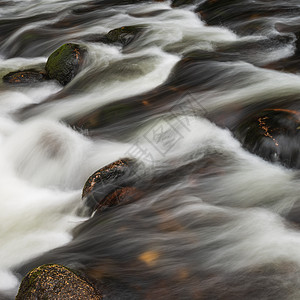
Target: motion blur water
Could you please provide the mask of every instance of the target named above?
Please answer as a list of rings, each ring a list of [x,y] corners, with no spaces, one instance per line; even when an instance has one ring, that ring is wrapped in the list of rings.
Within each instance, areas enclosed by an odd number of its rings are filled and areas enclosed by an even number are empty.
[[[284,73],[275,62],[284,62],[287,68],[296,61],[298,17],[294,15],[300,8],[296,2],[245,1],[230,6],[226,0],[216,11],[220,24],[204,10],[206,1],[195,1],[195,5],[172,8],[170,2],[54,0],[33,1],[11,0],[0,5],[0,77],[19,69],[42,68],[50,53],[65,42],[83,43],[88,48],[88,58],[81,73],[63,88],[53,81],[27,86],[10,86],[0,83],[0,183],[0,213],[2,225],[0,229],[0,291],[10,297],[16,293],[20,277],[35,266],[45,263],[60,263],[83,271],[99,281],[109,278],[126,285],[133,294],[112,294],[108,299],[300,299],[300,234],[296,223],[299,210],[299,171],[268,162],[244,150],[231,131],[246,114],[271,104],[276,106],[298,105],[300,82],[299,72]],[[144,196],[137,202],[88,218],[77,214],[82,205],[81,190],[87,178],[96,170],[118,159],[127,156],[135,158],[142,163],[137,173],[137,186],[145,191]],[[145,29],[140,36],[124,48],[90,41],[116,27],[141,24]],[[258,5],[264,13],[251,15]],[[286,29],[279,32],[278,27]]]

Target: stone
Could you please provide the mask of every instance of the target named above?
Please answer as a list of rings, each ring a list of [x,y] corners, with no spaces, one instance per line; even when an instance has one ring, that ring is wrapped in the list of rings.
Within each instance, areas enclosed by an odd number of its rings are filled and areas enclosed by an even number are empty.
[[[27,274],[22,281],[17,295],[15,300],[43,299],[54,300],[73,299],[77,299],[98,300],[103,299],[100,293],[89,281],[89,280],[69,269],[61,265],[53,264],[48,265],[43,265],[34,269]]]
[[[133,202],[139,199],[141,195],[141,193],[137,188],[133,187],[123,187],[118,189],[117,189],[110,194],[106,196],[103,200],[99,202],[97,207],[96,209],[98,213],[109,207],[113,207]]]
[[[83,47],[77,44],[68,43],[63,45],[51,54],[48,59],[45,67],[47,74],[50,79],[54,79],[58,81],[61,85],[67,85],[79,72],[83,64],[84,59],[86,51]]]
[[[300,141],[300,112],[291,109],[277,108],[273,109],[265,109],[246,118],[237,126],[233,130],[234,134],[241,142],[244,148],[245,148],[250,152],[259,156],[268,161],[272,162],[279,163],[288,168],[300,169],[300,157],[299,153]]]
[[[129,44],[135,39],[137,38],[144,28],[144,26],[140,26],[139,25],[135,26],[126,26],[114,29],[108,32],[105,36],[106,39],[108,43],[119,44],[123,46],[127,46]]]
[[[117,192],[116,190],[121,189],[124,187],[130,186],[134,183],[131,179],[134,169],[136,161],[128,158],[123,158],[101,168],[91,175],[86,182],[83,188],[82,197],[85,201],[85,205],[89,208],[90,212],[92,212],[100,206],[112,206],[121,202],[124,201],[124,196],[128,194],[128,192],[122,191]],[[117,196],[114,200],[113,198]]]
[[[30,70],[19,71],[11,72],[7,74],[3,77],[3,82],[7,83],[8,84],[15,84],[17,85],[37,83],[42,82],[47,80],[46,73],[43,71],[38,71],[30,69]]]

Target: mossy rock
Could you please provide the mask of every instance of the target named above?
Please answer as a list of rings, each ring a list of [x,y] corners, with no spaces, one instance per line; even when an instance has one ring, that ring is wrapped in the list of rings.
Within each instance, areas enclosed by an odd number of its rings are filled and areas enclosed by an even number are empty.
[[[8,84],[18,84],[16,85],[23,84],[29,84],[42,82],[47,80],[47,78],[46,73],[42,71],[38,71],[31,69],[29,70],[11,72],[7,74],[3,77],[3,82],[4,82]]]
[[[55,264],[45,265],[36,268],[29,272],[22,281],[17,295],[15,300],[47,299],[50,300],[77,299],[98,300],[102,299],[102,297],[98,290],[86,279],[67,268],[63,266]]]
[[[91,213],[99,208],[104,207],[109,207],[114,206],[121,203],[125,201],[125,198],[131,194],[136,193],[132,190],[122,190],[123,187],[127,187],[133,184],[132,176],[134,173],[136,165],[136,161],[132,159],[127,158],[123,158],[105,166],[94,173],[89,177],[84,186],[82,193],[82,197],[85,201],[85,205],[89,208],[89,212]],[[120,190],[117,192],[115,191]]]
[[[51,54],[48,59],[45,68],[48,75],[50,79],[54,79],[63,85],[68,84],[79,72],[82,66],[86,52],[86,50],[81,46],[77,44],[68,43],[63,45]]]
[[[108,32],[105,36],[106,39],[108,43],[121,44],[119,45],[125,46],[129,44],[135,39],[139,36],[145,27],[146,26],[138,25],[136,26],[126,26],[114,29]]]

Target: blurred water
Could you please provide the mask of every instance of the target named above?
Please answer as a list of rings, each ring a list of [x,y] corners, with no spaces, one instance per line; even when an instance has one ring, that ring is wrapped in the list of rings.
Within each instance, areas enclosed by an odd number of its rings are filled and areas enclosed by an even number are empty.
[[[138,299],[284,299],[300,299],[300,259],[299,253],[300,239],[298,228],[288,217],[299,205],[299,174],[297,170],[287,169],[279,164],[272,164],[244,150],[229,129],[240,120],[240,113],[255,111],[259,105],[292,103],[297,106],[300,89],[299,72],[287,73],[267,66],[297,53],[295,32],[281,33],[275,29],[278,22],[291,26],[300,26],[295,14],[299,9],[297,2],[243,1],[243,6],[233,5],[223,24],[208,24],[194,11],[197,5],[172,8],[169,2],[91,1],[45,0],[41,1],[15,0],[0,7],[0,77],[14,70],[43,67],[50,53],[65,42],[83,43],[88,48],[88,57],[81,73],[64,88],[52,81],[32,86],[10,86],[0,83],[0,217],[0,291],[15,294],[19,282],[16,273],[24,275],[31,268],[43,263],[54,262],[83,270],[96,279],[115,278],[135,291]],[[126,155],[145,163],[137,172],[140,176],[137,185],[146,191],[139,201],[88,219],[77,214],[82,204],[81,191],[86,180],[94,171]],[[143,25],[144,32],[127,47],[88,41],[87,37],[103,34],[114,28],[128,25]],[[246,15],[259,4],[266,15]],[[248,25],[257,19],[262,24],[249,32]],[[242,17],[229,19],[239,10]],[[227,3],[218,13],[228,12]],[[124,299],[121,294],[108,299]]]

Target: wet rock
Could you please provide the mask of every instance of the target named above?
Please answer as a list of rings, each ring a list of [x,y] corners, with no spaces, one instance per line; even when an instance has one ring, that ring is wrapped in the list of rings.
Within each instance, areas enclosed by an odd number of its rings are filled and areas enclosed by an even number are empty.
[[[241,142],[243,146],[249,151],[259,156],[268,161],[280,163],[286,167],[300,169],[300,157],[299,153],[300,143],[300,112],[294,110],[277,108],[275,109],[265,109],[247,118],[233,130],[234,134]]]
[[[133,194],[133,190],[128,189],[122,190],[123,187],[127,187],[133,184],[132,178],[132,174],[134,173],[136,161],[128,158],[124,158],[114,162],[100,169],[91,175],[88,179],[84,186],[82,193],[82,197],[85,201],[86,206],[88,207],[90,213],[95,210],[99,207],[103,207],[112,206],[124,202],[127,197],[129,193]]]
[[[142,32],[144,28],[144,26],[139,25],[141,26],[136,25],[138,26],[126,26],[114,29],[108,32],[105,36],[106,39],[108,43],[118,44],[124,46],[126,46],[136,39]]]
[[[54,79],[63,85],[67,84],[78,74],[83,63],[86,50],[82,48],[82,46],[76,44],[68,43],[63,45],[51,54],[49,57],[45,67],[47,74],[50,79]]]
[[[9,73],[3,77],[3,82],[10,84],[28,84],[42,82],[47,80],[47,77],[45,72],[43,71],[29,70],[23,70],[25,71],[21,71],[11,72]]]
[[[86,279],[67,268],[60,265],[53,264],[51,265],[44,265],[34,269],[26,275],[21,284],[15,300],[40,299],[56,300],[71,299],[82,299],[99,300],[103,298],[94,286]]]
[[[133,187],[124,187],[117,189],[110,194],[106,196],[103,200],[99,202],[97,207],[96,208],[97,212],[99,213],[103,211],[105,209],[109,207],[113,207],[133,202],[139,199],[140,198],[142,193],[137,188]]]
[[[145,26],[141,25],[136,25],[134,26],[125,26],[111,30],[106,34],[93,34],[82,37],[82,40],[90,42],[100,42],[108,44],[113,44],[115,45],[124,47],[128,45],[141,35]]]

